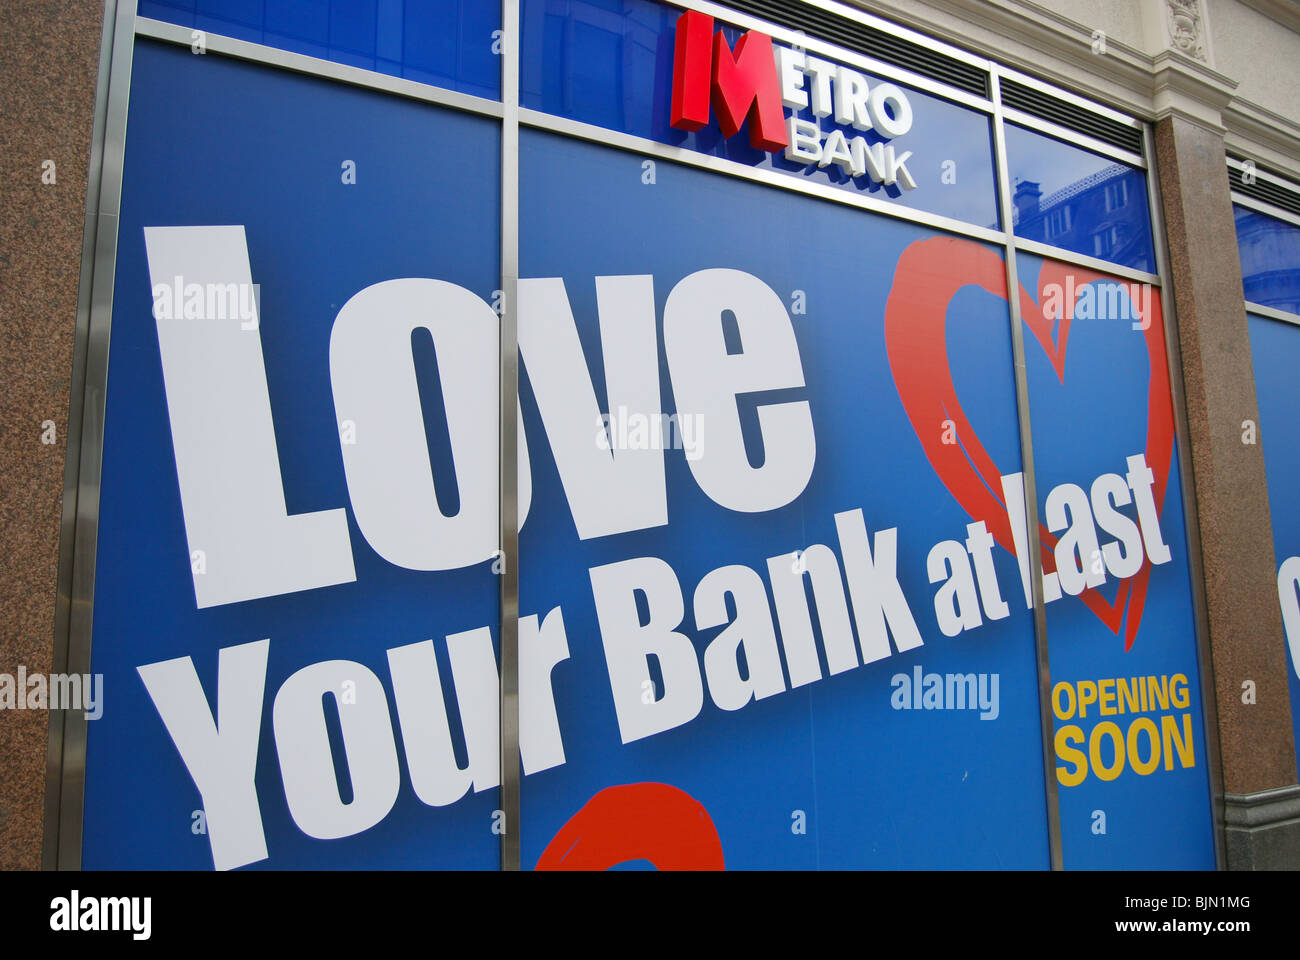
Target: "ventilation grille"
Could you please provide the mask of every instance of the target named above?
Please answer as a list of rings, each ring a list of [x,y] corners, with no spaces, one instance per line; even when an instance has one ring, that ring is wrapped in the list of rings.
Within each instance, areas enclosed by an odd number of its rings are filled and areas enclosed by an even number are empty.
[[[803,31],[806,35],[830,42],[870,57],[905,68],[915,73],[985,98],[989,96],[986,72],[982,69],[888,32],[840,15],[794,0],[725,0],[728,7],[790,29]]]
[[[1113,146],[1141,156],[1143,152],[1142,130],[1112,120],[1086,109],[1010,79],[1003,78],[1001,82],[1002,104],[1076,131]]]
[[[1231,189],[1245,196],[1264,202],[1291,213],[1300,215],[1300,188],[1293,190],[1256,176],[1253,183],[1246,183],[1243,178],[1243,171],[1229,167],[1229,176]]]

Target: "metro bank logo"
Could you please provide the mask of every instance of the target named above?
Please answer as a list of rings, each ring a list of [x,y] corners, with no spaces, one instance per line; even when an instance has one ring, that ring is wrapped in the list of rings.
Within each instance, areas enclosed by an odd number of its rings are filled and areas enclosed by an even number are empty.
[[[911,151],[897,152],[890,140],[909,132],[913,118],[911,105],[902,89],[888,82],[871,86],[864,74],[799,50],[774,44],[769,36],[752,30],[742,35],[733,52],[721,30],[714,31],[713,17],[689,10],[677,20],[670,122],[674,128],[695,132],[709,125],[711,106],[725,138],[734,136],[747,119],[751,146],[771,154],[781,150],[788,161],[821,168],[834,164],[852,178],[869,177],[871,182],[910,191],[918,186],[906,166]],[[836,127],[823,134],[819,120],[829,116],[837,126],[872,134],[873,143],[861,134],[850,137]],[[798,114],[808,108],[815,119],[809,121]]]

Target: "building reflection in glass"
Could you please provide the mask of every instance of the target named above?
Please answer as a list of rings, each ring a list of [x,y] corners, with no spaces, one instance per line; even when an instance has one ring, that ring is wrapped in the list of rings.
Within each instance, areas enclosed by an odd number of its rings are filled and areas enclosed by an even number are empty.
[[[1234,210],[1245,300],[1300,315],[1300,227],[1237,205]]]
[[[1144,170],[1009,122],[1006,126],[1007,157],[1013,192],[1013,225],[1016,235],[1076,253],[1149,272],[1155,271],[1153,239]]]
[[[1137,196],[1130,183],[1134,170],[1116,162],[1045,196],[1037,182],[1022,177],[1015,182],[1013,196],[1015,233],[1022,237],[1103,259],[1126,264],[1143,260],[1149,245],[1145,193]]]

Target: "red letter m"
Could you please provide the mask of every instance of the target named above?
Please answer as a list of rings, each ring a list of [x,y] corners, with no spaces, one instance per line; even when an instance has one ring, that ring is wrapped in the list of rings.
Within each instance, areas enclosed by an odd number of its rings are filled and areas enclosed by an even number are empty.
[[[748,118],[751,146],[773,153],[787,146],[783,109],[770,36],[751,30],[741,38],[733,53],[720,29],[714,34],[712,17],[693,11],[686,11],[677,20],[671,114],[671,126],[693,132],[707,125],[710,118],[710,99],[725,137],[733,137]]]

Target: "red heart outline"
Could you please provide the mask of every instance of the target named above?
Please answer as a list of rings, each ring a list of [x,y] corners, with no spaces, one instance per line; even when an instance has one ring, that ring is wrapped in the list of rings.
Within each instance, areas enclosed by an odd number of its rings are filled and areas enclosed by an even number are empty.
[[[972,284],[1008,301],[1005,265],[999,253],[976,242],[956,237],[936,237],[914,242],[900,256],[885,311],[886,347],[895,384],[912,426],[936,475],[974,521],[983,520],[998,543],[1015,556],[1014,542],[1005,503],[1000,499],[1002,474],[980,442],[958,400],[947,353],[946,327],[948,307],[957,292]],[[1162,515],[1172,462],[1174,422],[1159,297],[1150,298],[1151,321],[1143,332],[1150,366],[1146,460],[1155,477],[1153,493],[1158,515]],[[1046,317],[1039,305],[1049,284],[1065,290],[1070,276],[1077,291],[1096,280],[1121,281],[1113,276],[1045,259],[1039,277],[1037,302],[1022,285],[1019,291],[1022,320],[1045,352],[1063,386],[1065,378],[1065,355],[1076,303],[1066,302],[1056,342],[1052,336],[1054,322]],[[1094,588],[1087,588],[1078,596],[1117,637],[1125,624],[1125,650],[1131,649],[1141,621],[1150,574],[1150,561],[1146,558],[1137,574],[1121,582],[1114,603],[1109,602]],[[1040,522],[1043,570],[1055,571],[1054,548],[1058,539]],[[941,424],[952,419],[959,442],[943,444]],[[1141,318],[1141,303],[1132,304],[1136,317]]]

